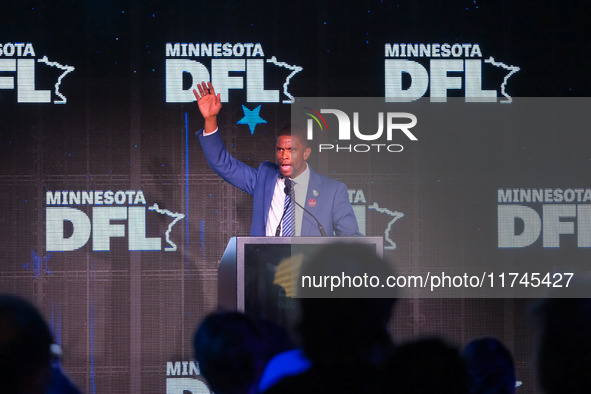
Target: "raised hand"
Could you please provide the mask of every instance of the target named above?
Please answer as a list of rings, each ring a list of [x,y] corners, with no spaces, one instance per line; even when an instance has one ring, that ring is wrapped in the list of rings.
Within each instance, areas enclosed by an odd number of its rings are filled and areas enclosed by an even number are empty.
[[[197,85],[198,92],[195,88],[193,91],[196,98],[201,113],[205,120],[205,133],[212,133],[217,127],[217,116],[222,106],[219,92],[216,96],[214,88],[211,82],[202,82]]]

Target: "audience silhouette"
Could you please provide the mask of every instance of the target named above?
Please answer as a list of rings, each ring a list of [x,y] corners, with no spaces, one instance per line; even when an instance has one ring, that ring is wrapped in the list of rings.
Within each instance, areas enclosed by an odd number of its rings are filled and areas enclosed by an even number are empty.
[[[466,367],[458,350],[437,338],[429,338],[416,340],[399,346],[396,351],[390,366],[390,373],[391,377],[390,392],[404,394],[468,394],[470,391]]]
[[[240,312],[220,312],[207,316],[196,331],[193,344],[195,357],[199,364],[200,371],[212,391],[217,394],[242,394],[255,393],[258,381],[266,360],[263,332],[254,320]]]
[[[308,370],[300,374],[284,378],[265,392],[270,393],[374,393],[383,392],[386,388],[386,370],[393,348],[387,327],[394,302],[394,298],[308,298],[320,294],[312,290],[299,299],[301,317],[297,330],[300,336],[303,353],[311,365]],[[386,263],[366,246],[358,244],[333,244],[324,248],[302,267],[301,275],[329,275],[344,272],[352,276],[367,272],[384,275],[390,272]],[[371,296],[370,292],[364,294],[363,288],[355,296]],[[336,296],[347,297],[346,292],[341,292]]]
[[[52,334],[46,322],[34,306],[26,300],[13,295],[0,295],[0,392],[14,394],[76,394],[80,392],[62,372],[57,363],[53,362],[57,355],[52,349],[59,349],[54,343]]]
[[[10,295],[1,295],[0,300],[0,382],[5,393],[43,393],[48,389],[51,378],[51,352],[50,348],[53,342],[52,335],[49,328],[43,318],[33,305],[23,299]]]
[[[471,342],[464,348],[463,355],[468,369],[468,373],[470,381],[471,393],[478,394],[511,394],[515,393],[516,384],[515,369],[513,358],[509,350],[498,340],[494,338],[480,338]]]
[[[296,327],[300,348],[294,350],[282,331],[272,327],[265,328],[246,315],[236,312],[216,313],[207,317],[195,333],[194,350],[203,376],[215,393],[232,394],[264,392],[269,394],[314,393],[481,394],[514,394],[516,390],[515,367],[511,353],[498,339],[480,338],[469,343],[462,353],[439,338],[418,339],[395,347],[389,335],[388,325],[395,299],[361,288],[352,292],[347,289],[338,289],[329,298],[326,289],[298,287],[298,295],[299,317]],[[589,392],[591,377],[587,370],[591,360],[591,299],[546,299],[536,309],[537,324],[540,331],[538,347],[537,365],[541,386],[547,394],[576,394]],[[342,273],[352,276],[362,275],[367,272],[383,277],[392,273],[387,264],[366,246],[359,244],[333,244],[323,248],[312,258],[303,264],[300,276],[329,276]],[[265,378],[261,380],[266,363],[278,353],[265,372]]]
[[[537,355],[537,368],[539,381],[544,391],[549,394],[556,394],[561,393],[576,394],[589,393],[591,389],[591,374],[589,370],[591,363],[591,299],[585,298],[575,298],[569,299],[555,298],[544,300],[538,304],[535,310],[539,332]]]

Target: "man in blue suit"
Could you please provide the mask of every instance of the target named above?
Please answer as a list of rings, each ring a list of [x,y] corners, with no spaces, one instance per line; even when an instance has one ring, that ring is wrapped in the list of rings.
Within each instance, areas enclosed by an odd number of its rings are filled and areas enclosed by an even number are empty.
[[[295,233],[287,235],[316,236],[322,235],[316,220],[320,222],[327,235],[350,236],[360,235],[357,222],[348,197],[348,190],[344,184],[316,173],[306,163],[311,151],[304,136],[289,132],[281,132],[277,139],[275,163],[266,161],[255,169],[233,158],[226,149],[217,126],[217,116],[221,108],[220,94],[216,95],[211,83],[202,82],[194,92],[201,113],[205,120],[205,128],[196,132],[208,162],[214,172],[230,183],[253,196],[253,215],[250,236],[276,236],[277,227],[285,222],[287,207],[284,203],[289,184],[293,185],[295,201]],[[281,235],[286,235],[285,227],[281,228]]]

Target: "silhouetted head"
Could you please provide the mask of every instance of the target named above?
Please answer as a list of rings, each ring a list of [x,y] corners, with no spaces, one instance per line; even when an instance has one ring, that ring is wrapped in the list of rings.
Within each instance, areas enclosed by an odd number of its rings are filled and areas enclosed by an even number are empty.
[[[44,319],[32,304],[18,297],[10,295],[0,295],[0,385],[3,393],[43,393],[50,382],[50,369],[51,353],[50,348],[53,342],[52,335]]]
[[[301,316],[299,330],[305,355],[314,363],[327,365],[359,363],[380,363],[390,350],[391,342],[387,328],[395,298],[364,298],[372,295],[369,284],[367,288],[359,287],[330,292],[336,298],[300,298]],[[302,268],[301,276],[325,277],[334,275],[339,276],[363,277],[364,274],[380,276],[382,281],[391,273],[387,264],[365,245],[337,243],[329,245],[323,248],[308,262]],[[314,290],[321,290],[322,294],[327,295],[327,288],[322,289],[311,289],[310,296],[315,297]],[[359,290],[348,295],[347,290]],[[352,296],[361,298],[349,298]]]
[[[247,393],[254,392],[265,362],[265,351],[262,334],[259,328],[252,319],[242,313],[234,312],[213,313],[206,317],[197,330],[194,337],[194,352],[202,375],[206,380],[213,392],[217,394],[226,393]]]
[[[576,298],[572,299],[548,299],[541,302],[535,310],[539,332],[539,340],[537,352],[537,366],[540,383],[545,392],[550,394],[559,393],[584,393],[589,392],[591,385],[591,374],[588,369],[591,364],[591,299],[585,298]]]
[[[479,394],[511,394],[515,393],[515,368],[512,355],[506,347],[498,340],[494,338],[482,338],[470,342],[465,348],[463,352],[463,356],[467,366],[470,380],[471,392]]]

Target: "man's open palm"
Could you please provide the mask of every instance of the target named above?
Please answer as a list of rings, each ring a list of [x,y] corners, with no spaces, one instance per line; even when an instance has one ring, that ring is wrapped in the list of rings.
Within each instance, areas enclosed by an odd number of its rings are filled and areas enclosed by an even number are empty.
[[[193,92],[197,100],[200,112],[205,119],[217,116],[222,106],[221,103],[220,94],[216,95],[215,91],[211,82],[202,82],[197,85],[198,92],[195,88]]]

